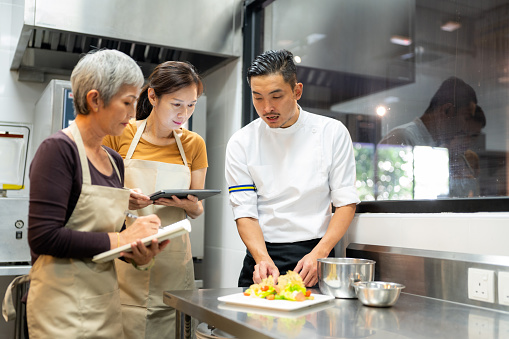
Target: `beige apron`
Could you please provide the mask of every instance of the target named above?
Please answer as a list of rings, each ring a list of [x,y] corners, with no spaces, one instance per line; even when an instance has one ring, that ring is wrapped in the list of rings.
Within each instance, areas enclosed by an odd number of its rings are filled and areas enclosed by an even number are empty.
[[[122,317],[120,310],[119,292],[114,261],[98,264],[89,259],[59,258],[48,255],[40,255],[30,271],[31,281],[27,304],[27,318],[30,339],[47,338],[123,338]],[[102,186],[92,185],[88,162],[81,136],[76,124],[72,124],[70,129],[78,149],[83,175],[82,189],[76,206],[65,227],[73,230],[85,232],[119,232],[124,220],[124,211],[128,208],[129,194],[128,190]],[[108,154],[113,167],[120,179],[119,172],[112,157]]]
[[[173,338],[175,331],[175,310],[169,307],[163,303],[163,292],[167,290],[187,290],[194,289],[194,272],[189,234],[172,239],[170,243],[155,259],[155,265],[149,271],[140,271],[125,262],[117,261],[117,268],[120,290],[125,338],[139,339],[144,338]],[[125,186],[131,188],[140,188],[144,194],[150,194],[158,190],[167,189],[189,189],[191,180],[191,175],[180,139],[176,132],[173,133],[183,161],[183,165],[144,160],[132,159],[134,151],[146,126],[146,120],[139,126],[124,160],[125,168]],[[162,225],[167,225],[185,219],[186,215],[183,209],[172,207],[151,205],[133,212],[139,215],[157,214],[161,220]]]

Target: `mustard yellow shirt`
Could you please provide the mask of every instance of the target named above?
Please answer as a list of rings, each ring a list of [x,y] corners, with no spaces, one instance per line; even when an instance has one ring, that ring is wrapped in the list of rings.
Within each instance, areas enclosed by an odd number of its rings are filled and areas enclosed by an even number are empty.
[[[164,146],[155,145],[145,140],[142,136],[133,154],[132,159],[164,162],[174,164],[184,164],[176,143]],[[180,138],[185,152],[189,168],[191,172],[197,170],[208,167],[208,163],[205,143],[202,137],[198,134],[182,127],[182,134]],[[120,136],[106,136],[103,140],[103,144],[111,148],[119,153],[124,159],[128,151],[131,143],[137,130],[136,121],[131,121]]]

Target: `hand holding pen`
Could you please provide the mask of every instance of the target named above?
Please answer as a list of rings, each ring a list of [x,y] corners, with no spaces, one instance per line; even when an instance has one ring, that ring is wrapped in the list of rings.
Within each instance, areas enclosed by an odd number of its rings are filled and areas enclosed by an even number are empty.
[[[126,211],[123,213],[127,216],[126,217],[134,220],[139,218],[139,216],[132,213],[128,211]],[[159,229],[163,229],[164,228],[160,223],[159,228]]]
[[[161,223],[159,218],[155,214],[139,217],[127,211],[124,213],[135,220],[133,224],[120,233],[116,233],[117,237],[117,247],[130,243],[131,245],[132,252],[122,252],[120,255],[135,262],[139,265],[143,265],[147,263],[164,248],[165,248],[170,241],[164,241],[159,244],[157,239],[153,239],[151,245],[147,247],[140,240],[144,238],[157,233]]]

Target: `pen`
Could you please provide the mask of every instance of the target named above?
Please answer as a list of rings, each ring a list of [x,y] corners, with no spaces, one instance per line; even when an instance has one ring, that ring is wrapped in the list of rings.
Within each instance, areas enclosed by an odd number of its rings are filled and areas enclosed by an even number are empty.
[[[139,216],[133,214],[128,211],[126,211],[123,213],[127,216],[126,217],[134,219],[137,219]],[[163,229],[165,228],[161,225],[160,224],[159,229]]]
[[[125,211],[124,214],[127,215],[125,216],[133,219],[137,219],[138,217],[138,216],[133,214],[128,211]]]

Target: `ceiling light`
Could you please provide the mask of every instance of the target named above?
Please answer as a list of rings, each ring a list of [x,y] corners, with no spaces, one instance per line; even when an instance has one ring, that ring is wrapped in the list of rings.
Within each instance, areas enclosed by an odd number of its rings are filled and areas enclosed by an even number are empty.
[[[390,41],[394,44],[405,46],[408,46],[412,44],[412,40],[408,37],[404,36],[395,35],[391,37]]]
[[[461,26],[461,24],[459,22],[455,21],[449,21],[447,22],[441,26],[441,29],[445,31],[451,32],[456,30],[460,28]]]
[[[300,56],[296,55],[295,57],[294,55],[294,61],[299,64],[299,62],[300,64],[302,60]]]
[[[381,105],[376,108],[376,114],[381,117],[383,117],[387,112],[387,108]]]

